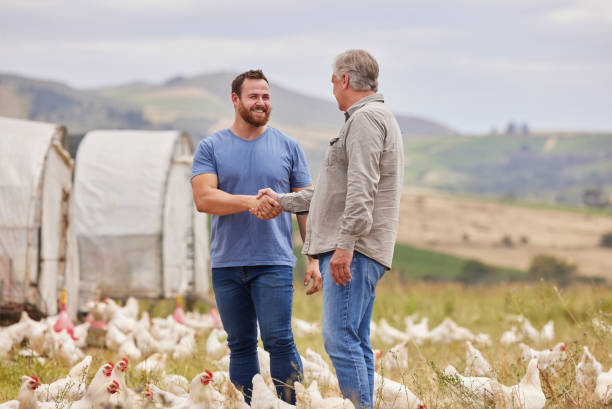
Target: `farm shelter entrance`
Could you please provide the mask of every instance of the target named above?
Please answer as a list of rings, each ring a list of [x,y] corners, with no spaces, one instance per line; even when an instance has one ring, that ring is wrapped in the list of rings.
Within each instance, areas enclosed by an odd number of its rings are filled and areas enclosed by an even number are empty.
[[[208,290],[208,237],[205,216],[195,211],[189,179],[193,149],[186,134],[175,131],[117,131],[90,131],[79,146],[75,176],[76,222],[81,264],[81,294],[84,302],[92,299],[95,291],[99,290],[103,296],[122,298],[129,296],[142,297],[171,297],[189,292],[204,296]]]
[[[78,259],[73,219],[72,177],[73,163],[66,148],[66,131],[64,127],[46,123],[0,118],[0,272],[1,304],[29,302],[36,305],[43,313],[52,315],[57,313],[57,300],[62,287],[66,287],[68,295],[68,312],[72,317],[76,315],[79,282]]]

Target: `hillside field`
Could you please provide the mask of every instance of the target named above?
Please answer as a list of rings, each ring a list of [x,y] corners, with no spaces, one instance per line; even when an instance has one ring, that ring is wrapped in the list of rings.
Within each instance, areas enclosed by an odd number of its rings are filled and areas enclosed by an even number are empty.
[[[600,246],[602,234],[612,232],[612,218],[604,214],[585,212],[552,210],[547,208],[509,205],[491,201],[455,196],[425,190],[407,189],[402,197],[398,238],[398,243],[466,258],[473,258],[489,264],[519,270],[526,271],[535,255],[548,254],[576,264],[579,274],[586,276],[602,277],[608,280],[612,280],[612,249]]]

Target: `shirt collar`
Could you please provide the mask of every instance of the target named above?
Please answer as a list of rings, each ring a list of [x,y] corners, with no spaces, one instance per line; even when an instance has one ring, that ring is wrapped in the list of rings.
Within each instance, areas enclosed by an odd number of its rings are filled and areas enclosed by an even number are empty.
[[[356,111],[369,103],[374,102],[384,102],[384,97],[382,93],[376,93],[365,97],[356,102],[348,108],[345,114],[345,121]]]

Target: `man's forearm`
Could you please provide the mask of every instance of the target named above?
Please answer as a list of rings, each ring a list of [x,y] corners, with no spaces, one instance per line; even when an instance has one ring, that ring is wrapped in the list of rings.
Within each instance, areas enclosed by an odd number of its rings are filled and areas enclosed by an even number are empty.
[[[243,212],[247,211],[252,208],[257,206],[256,196],[246,195],[233,195],[218,189],[213,189],[211,188],[195,197],[196,206],[198,211],[215,215],[221,216]]]
[[[288,212],[295,213],[299,213],[308,212],[310,205],[311,200],[314,192],[314,186],[306,189],[291,193],[283,194],[278,194],[278,200],[283,210]]]

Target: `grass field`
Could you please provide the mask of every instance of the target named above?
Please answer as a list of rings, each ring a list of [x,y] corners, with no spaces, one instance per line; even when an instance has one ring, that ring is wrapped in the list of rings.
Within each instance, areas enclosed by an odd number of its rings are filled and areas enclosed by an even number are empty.
[[[612,334],[598,333],[591,324],[592,318],[597,317],[609,323],[612,310],[612,289],[608,287],[579,285],[567,288],[559,292],[552,286],[545,283],[533,284],[505,284],[488,287],[467,287],[456,284],[429,284],[421,282],[402,283],[397,272],[388,272],[378,287],[373,319],[377,321],[384,317],[392,326],[404,330],[404,316],[415,313],[429,318],[430,330],[448,316],[474,333],[488,333],[493,341],[492,346],[480,349],[494,368],[499,380],[508,385],[517,383],[524,373],[526,364],[521,361],[518,345],[506,347],[499,344],[500,335],[513,325],[505,318],[510,314],[523,314],[539,329],[547,320],[554,320],[556,332],[555,341],[549,344],[530,345],[537,349],[544,349],[562,341],[568,344],[568,360],[557,376],[550,375],[550,389],[542,382],[547,399],[546,408],[601,408],[589,392],[578,388],[574,380],[575,366],[580,360],[583,346],[587,345],[606,370],[612,365]],[[409,366],[396,373],[385,373],[386,376],[404,383],[426,403],[428,408],[475,408],[482,407],[469,402],[468,395],[454,390],[446,378],[440,376],[440,371],[450,363],[461,372],[465,369],[465,347],[463,343],[441,344],[426,343],[421,346],[409,345]],[[0,402],[16,398],[22,374],[34,374],[46,383],[66,374],[68,369],[54,362],[41,365],[27,358],[14,358],[0,363]],[[191,360],[169,361],[168,373],[177,373],[190,378],[206,369],[216,369],[205,357],[205,336],[198,340],[198,350]],[[320,321],[322,308],[322,295],[305,296],[302,284],[297,281],[293,315],[311,321]],[[320,335],[296,339],[298,349],[303,352],[308,346],[326,357]],[[153,315],[166,316],[173,310],[173,300],[167,300],[156,304],[154,308],[147,302],[141,302],[141,309],[151,310]],[[96,368],[108,359],[116,361],[120,357],[107,350],[90,349]],[[128,371],[128,385],[140,391],[146,382],[156,382],[157,378],[143,379]],[[389,348],[377,340],[373,341],[374,348]],[[198,303],[197,307],[203,311],[208,307]]]

